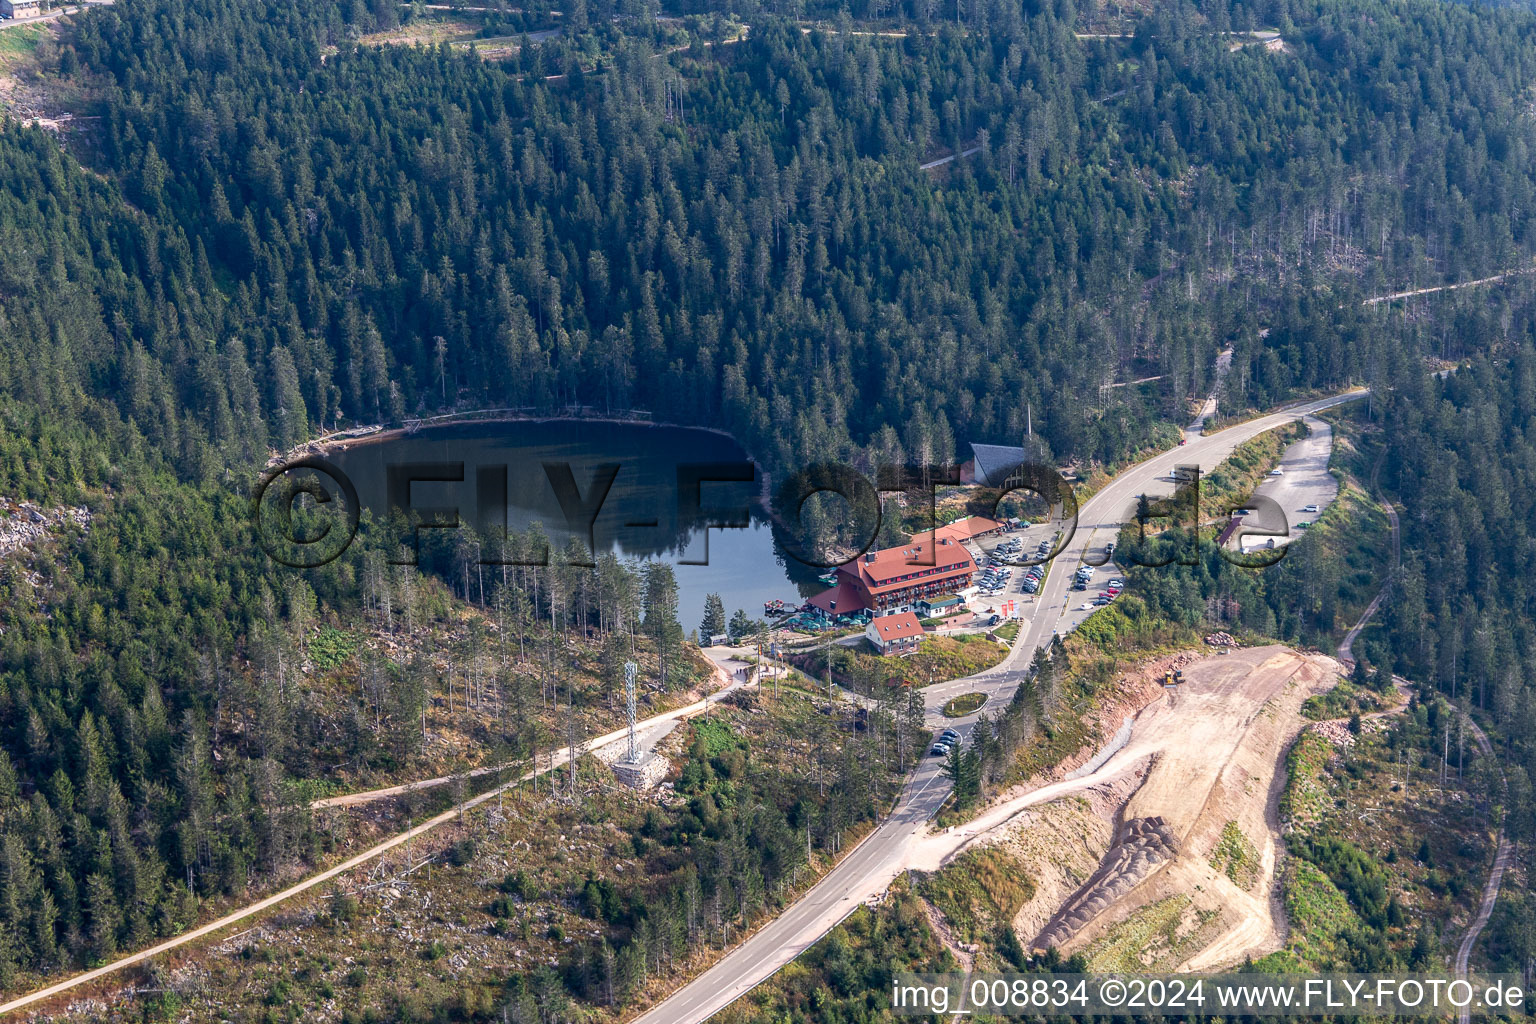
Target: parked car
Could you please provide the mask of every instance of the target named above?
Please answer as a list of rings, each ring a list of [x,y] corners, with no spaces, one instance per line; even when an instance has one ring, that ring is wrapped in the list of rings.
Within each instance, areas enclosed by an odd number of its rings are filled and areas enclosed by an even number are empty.
[[[947,756],[949,752],[950,748],[946,745],[939,743],[935,743],[930,750],[930,756]]]
[[[1305,505],[1300,511],[1307,513],[1311,513],[1315,514],[1319,511],[1319,507],[1316,503]]]
[[[1283,468],[1277,467],[1271,471],[1269,475],[1272,476],[1283,476]]]

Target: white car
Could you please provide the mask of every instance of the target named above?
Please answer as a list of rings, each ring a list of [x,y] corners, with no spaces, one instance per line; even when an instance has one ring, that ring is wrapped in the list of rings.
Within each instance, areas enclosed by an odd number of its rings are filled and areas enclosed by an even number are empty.
[[[1301,509],[1302,512],[1315,514],[1320,510],[1317,504],[1308,504]]]
[[[1283,476],[1283,468],[1277,467],[1271,471],[1269,475],[1272,476]]]

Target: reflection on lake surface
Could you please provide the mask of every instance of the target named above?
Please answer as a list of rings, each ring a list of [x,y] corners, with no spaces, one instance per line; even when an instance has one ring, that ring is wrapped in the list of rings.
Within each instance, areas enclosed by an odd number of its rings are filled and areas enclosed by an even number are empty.
[[[679,618],[685,630],[698,628],[707,593],[719,592],[728,614],[739,607],[760,618],[765,600],[798,601],[820,589],[815,571],[783,553],[760,499],[760,470],[752,482],[717,479],[742,475],[749,458],[740,445],[722,434],[685,428],[562,420],[554,421],[462,424],[424,429],[413,435],[352,444],[327,455],[355,484],[362,507],[381,518],[390,508],[390,494],[408,495],[409,507],[428,519],[436,509],[483,529],[501,524],[517,532],[540,523],[557,549],[571,538],[625,556],[663,559],[674,564],[679,587]]]

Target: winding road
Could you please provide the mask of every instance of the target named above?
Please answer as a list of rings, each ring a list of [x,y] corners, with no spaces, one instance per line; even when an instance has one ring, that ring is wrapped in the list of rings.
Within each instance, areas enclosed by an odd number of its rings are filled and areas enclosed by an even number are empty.
[[[639,1017],[636,1024],[699,1024],[789,963],[861,904],[883,892],[902,869],[910,848],[928,833],[928,824],[950,793],[938,759],[929,758],[913,773],[893,813],[801,898],[703,974]],[[975,676],[924,690],[928,721],[945,721],[938,711],[954,693],[975,690],[987,694],[986,711],[1008,701],[1026,676],[1034,651],[1087,616],[1071,609],[1070,572],[1060,570],[1089,559],[1096,533],[1106,540],[1133,516],[1137,496],[1170,494],[1175,467],[1197,463],[1208,473],[1244,441],[1292,420],[1365,397],[1361,388],[1320,400],[1298,404],[1209,435],[1186,436],[1186,443],[1127,469],[1082,505],[1057,557],[1063,564],[1048,574],[1030,620],[1004,662]],[[540,771],[528,771],[299,883],[171,939],[0,1005],[0,1016],[38,1004],[127,968],[206,938],[321,885],[455,819],[527,779],[567,763],[562,750]],[[319,806],[348,806],[444,784],[451,776],[319,801]],[[748,683],[738,679],[712,696],[639,723],[645,730],[703,713],[710,704]],[[625,729],[585,742],[586,750],[622,739]],[[981,711],[949,723],[968,735]],[[478,770],[477,776],[502,769],[498,767]]]
[[[1495,858],[1483,891],[1478,911],[1459,944],[1454,966],[1457,977],[1465,979],[1469,971],[1470,955],[1493,912],[1504,875],[1512,860],[1513,849],[1502,827],[1497,832]],[[1349,668],[1354,666],[1353,645],[1363,629],[1372,619],[1389,593],[1401,561],[1401,532],[1399,515],[1391,502],[1378,499],[1390,522],[1392,553],[1391,570],[1386,581],[1338,646],[1338,659]],[[1457,708],[1466,724],[1472,731],[1480,753],[1488,758],[1493,755],[1491,743],[1483,730],[1467,711]],[[1462,1007],[1458,1012],[1458,1024],[1470,1024],[1470,1007]],[[1394,675],[1394,684],[1404,687],[1412,684],[1406,679]]]
[[[767,979],[832,929],[859,905],[879,895],[904,868],[910,852],[928,832],[928,822],[946,800],[950,788],[938,759],[928,758],[915,771],[893,813],[795,903],[717,962],[714,966],[635,1019],[634,1024],[700,1024]],[[1125,470],[1080,507],[1075,528],[1062,548],[1035,605],[1035,612],[1004,662],[975,676],[926,688],[923,692],[929,723],[945,722],[968,735],[980,713],[955,721],[943,719],[938,711],[955,693],[977,691],[987,694],[986,712],[1008,701],[1026,676],[1035,651],[1087,616],[1072,609],[1069,570],[1095,550],[1095,534],[1106,540],[1133,517],[1137,496],[1171,494],[1171,476],[1177,466],[1198,463],[1208,473],[1245,440],[1296,419],[1364,397],[1368,393],[1363,388],[1325,399],[1295,405],[1209,435],[1190,435],[1184,444]]]
[[[1483,892],[1478,912],[1461,941],[1455,961],[1455,970],[1458,977],[1466,979],[1469,969],[1470,954],[1490,918],[1496,902],[1503,876],[1510,865],[1514,850],[1502,827],[1497,834],[1496,853],[1491,871]],[[1480,752],[1485,756],[1491,757],[1493,752],[1490,742],[1484,732],[1470,716],[1463,713],[1464,720],[1471,729]],[[1462,1007],[1458,1014],[1460,1024],[1468,1024],[1470,1017],[1470,1007]]]

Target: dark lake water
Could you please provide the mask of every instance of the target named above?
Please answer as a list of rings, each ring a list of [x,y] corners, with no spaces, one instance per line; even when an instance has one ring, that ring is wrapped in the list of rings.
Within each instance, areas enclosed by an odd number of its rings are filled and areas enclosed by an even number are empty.
[[[814,571],[784,553],[761,503],[761,476],[754,482],[687,481],[719,473],[700,466],[749,463],[747,452],[726,436],[703,430],[622,423],[544,421],[464,424],[423,429],[413,435],[371,442],[352,442],[346,450],[333,450],[326,456],[352,479],[363,507],[378,516],[388,511],[392,472],[396,496],[404,493],[402,481],[409,477],[409,503],[413,510],[453,509],[463,522],[490,525],[500,522],[515,531],[539,524],[560,549],[571,536],[624,557],[666,560],[674,565],[679,588],[679,617],[685,631],[699,627],[707,593],[720,593],[728,615],[739,607],[760,618],[765,600],[799,601],[821,589]],[[606,497],[596,506],[594,484],[612,476]],[[581,524],[595,506],[590,542]],[[697,514],[690,513],[689,491],[696,492]],[[462,475],[462,481],[422,479]],[[563,509],[559,491],[563,481],[567,501]],[[740,526],[706,526],[732,521]]]

